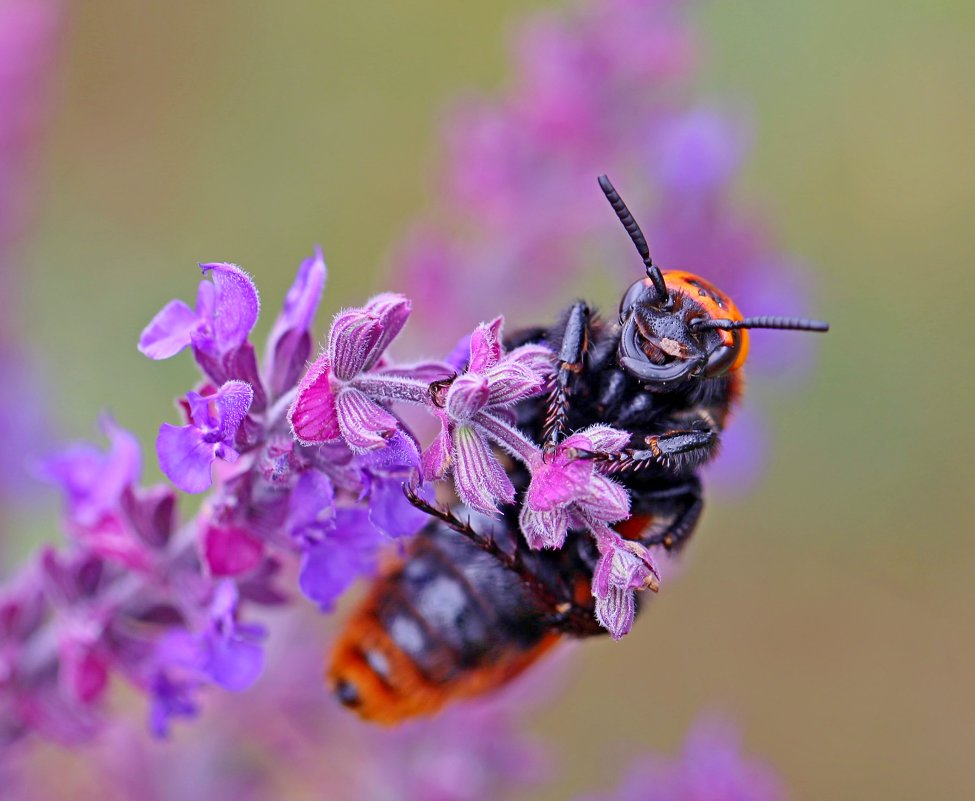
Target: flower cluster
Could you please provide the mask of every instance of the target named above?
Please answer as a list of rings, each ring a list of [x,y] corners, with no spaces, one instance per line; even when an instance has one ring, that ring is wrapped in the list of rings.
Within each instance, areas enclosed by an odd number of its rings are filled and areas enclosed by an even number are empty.
[[[600,554],[593,586],[597,617],[617,638],[626,633],[634,617],[634,592],[657,586],[650,553],[612,532],[610,525],[629,516],[628,494],[594,462],[578,458],[577,450],[620,450],[629,440],[628,433],[597,425],[570,437],[548,454],[514,423],[514,405],[547,391],[555,356],[540,344],[504,349],[502,317],[482,324],[443,362],[396,363],[388,351],[410,315],[410,301],[389,293],[336,315],[322,354],[305,369],[311,348],[310,329],[325,281],[325,262],[318,251],[302,264],[271,332],[262,364],[249,338],[260,310],[255,282],[235,264],[204,264],[195,307],[172,300],[148,323],[139,340],[139,350],[152,359],[166,359],[190,348],[203,377],[176,407],[183,420],[161,424],[155,450],[168,485],[140,487],[141,453],[135,438],[107,416],[102,423],[109,449],[78,443],[44,462],[42,475],[63,490],[68,548],[46,551],[5,590],[0,611],[0,701],[6,714],[1,740],[14,740],[33,729],[67,742],[82,739],[99,727],[100,703],[112,674],[121,675],[149,696],[150,728],[163,736],[174,718],[196,716],[201,688],[213,684],[235,692],[249,687],[261,673],[266,629],[246,618],[258,607],[282,603],[287,595],[278,575],[294,564],[301,593],[327,611],[358,576],[375,572],[379,552],[391,541],[414,534],[429,518],[407,500],[403,485],[432,498],[430,483],[451,478],[459,500],[480,514],[497,515],[517,498],[501,458],[504,453],[525,465],[532,479],[521,501],[520,525],[530,547],[561,547],[570,528],[591,532]],[[403,404],[426,410],[441,428],[425,449],[399,413]],[[178,522],[177,491],[208,494],[195,517],[183,527]]]
[[[439,420],[440,432],[421,456],[423,480],[451,478],[458,497],[468,508],[485,515],[497,515],[501,506],[514,502],[516,490],[498,456],[498,449],[524,464],[532,480],[521,504],[519,524],[530,548],[561,548],[570,528],[591,531],[600,554],[593,586],[597,618],[617,639],[628,632],[635,615],[635,591],[657,588],[657,572],[649,551],[616,535],[608,526],[629,517],[629,499],[623,487],[605,474],[600,466],[579,456],[582,451],[603,450],[616,453],[630,443],[630,433],[599,424],[569,437],[548,454],[513,423],[513,405],[546,392],[552,377],[554,354],[542,345],[527,344],[506,352],[503,346],[503,318],[480,324],[447,364],[428,363],[407,367],[394,365],[385,360],[385,349],[402,329],[411,307],[402,295],[380,295],[364,307],[340,312],[332,326],[327,346],[300,382],[289,416],[296,440],[307,446],[341,443],[357,454],[382,453],[393,438],[408,434],[391,406],[401,402],[425,409]]]
[[[807,293],[802,268],[771,245],[767,221],[743,213],[733,188],[749,148],[744,121],[714,104],[689,104],[686,89],[695,80],[700,48],[693,31],[692,4],[686,0],[588,0],[564,9],[545,11],[518,27],[510,86],[498,98],[471,98],[447,116],[434,210],[417,222],[394,252],[389,277],[414,291],[429,332],[439,337],[457,336],[465,320],[484,318],[502,301],[508,313],[535,325],[597,268],[621,289],[640,277],[642,267],[595,184],[596,175],[622,176],[620,188],[649,238],[654,260],[663,267],[694,271],[728,292],[747,313],[801,314]],[[716,476],[727,489],[743,493],[761,471],[764,440],[761,414],[745,405],[726,439]],[[811,345],[807,338],[776,339],[774,348],[754,348],[748,371],[758,377],[803,369]],[[552,299],[550,307],[539,309],[539,297]],[[454,310],[449,316],[438,312],[444,305]]]

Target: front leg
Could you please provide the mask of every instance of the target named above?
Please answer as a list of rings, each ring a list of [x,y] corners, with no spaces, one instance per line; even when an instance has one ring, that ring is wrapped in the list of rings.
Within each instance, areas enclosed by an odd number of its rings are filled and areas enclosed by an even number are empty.
[[[651,465],[658,465],[670,470],[682,473],[697,467],[715,456],[719,445],[719,433],[712,417],[703,412],[693,418],[686,427],[674,428],[658,435],[645,436],[646,449],[629,448],[616,453],[580,451],[579,456],[607,464],[612,472],[641,470]]]
[[[551,393],[549,398],[547,415],[544,428],[544,435],[547,450],[552,450],[565,437],[572,379],[582,371],[590,340],[590,309],[584,301],[578,301],[570,308],[566,318],[556,372]]]

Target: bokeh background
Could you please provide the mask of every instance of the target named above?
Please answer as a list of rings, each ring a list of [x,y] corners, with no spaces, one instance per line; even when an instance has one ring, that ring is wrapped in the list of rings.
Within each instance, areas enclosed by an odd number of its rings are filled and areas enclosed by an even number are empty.
[[[798,0],[788,3],[702,3],[694,12],[706,57],[695,94],[738,103],[753,119],[755,150],[739,189],[744,199],[771,208],[779,245],[811,264],[816,289],[808,308],[834,325],[819,343],[816,368],[794,392],[759,399],[773,431],[771,464],[759,488],[745,497],[712,499],[684,570],[624,642],[594,642],[579,650],[564,697],[534,716],[537,731],[565,757],[558,780],[530,797],[555,800],[598,785],[632,756],[648,749],[674,751],[698,712],[718,709],[740,725],[748,750],[774,763],[795,799],[975,798],[975,516],[971,496],[975,434],[972,332],[975,189],[975,5],[961,1]],[[194,373],[188,358],[153,364],[135,352],[137,333],[168,298],[191,296],[198,261],[237,261],[255,274],[265,298],[275,302],[313,243],[322,242],[331,271],[319,330],[332,312],[383,287],[391,247],[428,203],[444,104],[467,92],[490,93],[505,85],[507,33],[526,11],[555,3],[242,3],[225,0],[156,4],[91,1],[64,7],[50,92],[50,113],[38,151],[37,217],[21,249],[19,332],[41,367],[51,437],[91,437],[97,415],[107,406],[147,444]],[[42,493],[6,512],[18,534],[7,538],[1,555],[7,567],[58,530],[55,496]],[[572,297],[557,283],[550,288],[551,310]]]

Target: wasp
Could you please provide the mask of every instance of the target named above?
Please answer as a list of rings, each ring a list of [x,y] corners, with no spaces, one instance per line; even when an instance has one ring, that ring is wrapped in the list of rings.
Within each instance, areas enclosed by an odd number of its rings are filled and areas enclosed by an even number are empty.
[[[744,317],[729,297],[705,279],[684,271],[662,271],[652,259],[644,234],[607,176],[600,176],[599,185],[632,240],[645,268],[645,276],[631,285],[622,296],[617,320],[603,322],[583,300],[570,305],[556,325],[521,331],[506,344],[546,343],[558,357],[549,396],[524,402],[516,410],[520,427],[552,449],[571,432],[599,422],[632,432],[631,447],[615,454],[587,452],[579,456],[601,461],[630,492],[632,516],[617,527],[619,535],[674,554],[686,546],[704,507],[698,469],[716,454],[725,423],[742,390],[742,369],[748,354],[748,330],[756,328],[827,331],[827,323],[797,318]],[[502,519],[460,519],[454,511],[427,503],[407,489],[412,501],[431,514],[431,522],[414,538],[405,555],[378,578],[336,642],[328,677],[337,700],[367,719],[388,724],[436,711],[453,699],[476,696],[507,683],[565,637],[585,638],[606,633],[595,619],[591,582],[598,555],[590,537],[571,532],[562,550],[530,551],[519,531],[517,503],[504,510]],[[525,490],[529,477],[525,469],[513,464],[509,472],[516,489]]]

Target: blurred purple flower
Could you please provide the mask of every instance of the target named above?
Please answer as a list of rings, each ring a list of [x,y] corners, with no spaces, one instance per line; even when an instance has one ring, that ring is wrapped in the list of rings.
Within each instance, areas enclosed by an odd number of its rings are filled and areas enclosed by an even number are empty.
[[[204,396],[192,391],[187,396],[191,421],[190,425],[179,427],[166,423],[161,426],[156,443],[156,447],[161,470],[171,482],[185,492],[199,493],[211,486],[211,466],[217,458],[233,463],[239,455],[234,447],[239,429],[252,403],[254,394],[252,387],[244,382],[233,380],[225,383],[213,394]]]
[[[137,490],[141,459],[138,443],[133,435],[107,417],[102,420],[102,427],[110,441],[110,449],[105,453],[88,444],[77,444],[43,462],[39,469],[40,476],[60,486],[65,498],[67,530],[75,542],[107,558],[115,559],[132,568],[147,569],[151,561],[151,550],[164,544],[171,532],[174,501],[171,492],[163,488],[147,491]]]
[[[737,734],[730,727],[711,721],[703,721],[696,724],[688,736],[682,754],[676,758],[652,757],[643,759],[632,768],[629,775],[615,792],[583,798],[578,801],[783,801],[785,794],[775,773],[765,764],[741,755]]]
[[[701,274],[734,297],[745,313],[801,314],[808,292],[797,280],[793,263],[771,245],[766,221],[741,214],[732,190],[749,148],[748,125],[715,104],[693,104],[684,99],[695,78],[697,58],[690,3],[682,1],[589,0],[564,10],[545,11],[522,25],[515,40],[515,66],[509,88],[495,99],[471,99],[453,111],[443,132],[443,159],[435,193],[438,205],[416,223],[393,255],[392,278],[412,288],[427,336],[455,336],[466,326],[502,305],[509,317],[540,324],[579,289],[578,281],[592,275],[593,263],[615,271],[620,290],[640,275],[640,266],[594,182],[598,174],[622,175],[624,194],[648,235],[656,263]],[[808,365],[810,337],[778,337],[773,348],[753,348],[749,372],[774,374],[795,363]],[[721,459],[730,463],[755,462],[749,442],[726,443]]]

